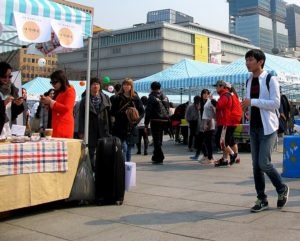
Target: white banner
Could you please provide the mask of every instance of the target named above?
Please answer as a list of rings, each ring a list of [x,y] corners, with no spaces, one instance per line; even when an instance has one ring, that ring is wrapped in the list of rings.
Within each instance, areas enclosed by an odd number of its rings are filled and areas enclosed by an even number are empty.
[[[66,22],[59,21],[55,20],[51,20],[51,25],[55,33],[59,40],[61,46],[67,48],[79,48],[83,47],[83,43],[82,26],[77,24]]]
[[[37,43],[45,42],[50,40],[51,36],[51,30],[50,19],[39,16],[30,15],[17,12],[14,12],[14,17],[17,29],[19,39],[26,42]]]
[[[210,63],[219,64],[221,64],[222,53],[221,46],[221,40],[216,39],[212,38],[209,38],[209,47]]]
[[[216,39],[212,38],[209,38],[209,53],[211,54],[216,53],[220,54],[221,52],[221,40]]]

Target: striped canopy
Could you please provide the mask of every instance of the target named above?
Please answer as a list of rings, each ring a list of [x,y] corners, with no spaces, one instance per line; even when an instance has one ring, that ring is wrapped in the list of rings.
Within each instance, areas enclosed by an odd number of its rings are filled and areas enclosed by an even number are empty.
[[[22,87],[26,89],[28,94],[28,98],[37,99],[39,99],[39,96],[43,94],[50,89],[54,88],[53,87],[50,83],[50,79],[48,78],[46,78],[38,77],[28,82],[22,86]],[[76,100],[82,99],[81,98],[82,93],[86,90],[86,81],[82,81],[70,80],[69,83],[75,88],[76,94]]]
[[[198,93],[202,88],[206,88],[214,90],[213,86],[217,80],[224,80],[229,82],[234,85],[238,92],[243,96],[242,89],[244,88],[243,86],[250,75],[246,67],[244,58],[240,58],[232,63],[210,71],[193,76],[181,78],[168,78],[161,81],[162,88],[165,93],[178,93],[176,94],[183,93]],[[272,74],[278,76],[282,86],[291,85],[291,84],[300,83],[300,64],[299,60],[287,58],[266,54],[266,60],[264,68],[266,70]],[[136,81],[136,86],[140,88],[138,82],[140,81]],[[150,84],[147,86],[142,86],[149,89]]]
[[[240,85],[246,82],[250,75],[246,67],[245,60],[243,57],[231,63],[216,70],[208,72],[202,75],[181,81],[180,84],[181,86],[183,82],[188,82],[189,87],[193,88],[209,86],[213,86],[216,82],[216,81],[221,79],[229,82],[234,85]],[[300,64],[299,60],[287,58],[266,54],[266,61],[264,67],[265,70],[274,75],[281,77],[281,83],[288,83],[291,79],[292,76],[300,76]]]
[[[150,90],[150,86],[153,81],[159,81],[161,84],[163,89],[165,89],[168,93],[172,93],[172,90],[175,94],[178,90],[174,89],[182,86],[186,87],[185,83],[180,83],[181,80],[189,79],[193,77],[200,76],[200,75],[210,71],[215,70],[221,67],[221,65],[206,63],[201,62],[188,59],[184,59],[176,64],[160,72],[142,79],[138,80],[134,82],[135,86],[135,90],[139,92],[147,92]]]
[[[14,26],[14,18],[13,13],[14,11],[31,15],[41,16],[47,18],[69,22],[81,25],[83,30],[84,37],[92,37],[92,16],[88,13],[74,9],[70,7],[59,4],[51,1],[45,0],[0,0],[1,11],[0,12],[0,21],[3,26],[3,31],[0,37],[0,52],[4,52],[13,50],[19,48],[23,45],[27,45],[29,44],[18,40],[17,35],[16,29]]]

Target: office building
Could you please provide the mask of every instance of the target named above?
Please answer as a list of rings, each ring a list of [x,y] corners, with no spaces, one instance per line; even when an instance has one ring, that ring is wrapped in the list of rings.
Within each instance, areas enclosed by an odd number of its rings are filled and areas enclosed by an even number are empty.
[[[290,4],[292,5],[287,5],[287,26],[289,38],[289,47],[292,48],[296,49],[300,49],[300,7],[294,4]]]
[[[281,0],[232,0],[226,0],[229,4],[229,31],[230,33],[248,38],[251,42],[253,44],[260,47],[264,51],[268,53],[277,53],[288,47],[288,32],[286,26],[286,3]]]
[[[130,77],[135,80],[143,78],[156,73],[165,69],[185,58],[197,60],[204,62],[212,62],[226,64],[244,56],[245,52],[251,48],[255,48],[248,39],[208,28],[195,23],[190,23],[172,24],[164,22],[149,24],[137,24],[132,27],[123,29],[103,32],[94,35],[92,42],[92,50],[91,77],[109,76],[112,81],[120,81],[126,77]],[[66,68],[70,79],[85,79],[87,66],[86,64],[87,52],[87,47],[79,50],[59,55],[59,63]]]
[[[181,12],[170,9],[165,9],[161,10],[151,11],[147,13],[147,22],[148,24],[152,23],[165,22],[173,24],[187,22],[194,22],[192,17],[188,15]]]

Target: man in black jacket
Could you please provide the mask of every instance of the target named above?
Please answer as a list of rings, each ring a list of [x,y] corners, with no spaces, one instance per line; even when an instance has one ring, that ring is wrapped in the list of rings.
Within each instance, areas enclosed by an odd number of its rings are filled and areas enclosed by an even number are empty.
[[[150,121],[151,123],[151,130],[153,141],[154,150],[152,157],[152,164],[162,164],[164,159],[164,155],[162,149],[163,133],[165,129],[169,123],[169,103],[168,98],[164,95],[160,89],[161,87],[160,83],[155,81],[151,85],[151,92],[149,96],[145,112],[145,127],[144,131],[147,132]]]

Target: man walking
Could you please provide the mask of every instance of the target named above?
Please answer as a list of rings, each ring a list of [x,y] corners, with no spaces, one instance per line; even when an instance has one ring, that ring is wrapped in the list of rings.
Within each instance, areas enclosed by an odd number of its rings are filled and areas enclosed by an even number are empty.
[[[289,187],[283,183],[281,178],[278,172],[271,163],[271,155],[277,136],[278,122],[278,118],[275,110],[279,108],[280,104],[280,98],[279,83],[276,77],[272,76],[268,87],[267,88],[266,80],[268,73],[263,70],[266,58],[264,53],[260,50],[254,49],[247,52],[245,56],[247,70],[253,74],[249,79],[246,88],[246,98],[242,103],[242,107],[245,113],[249,108],[250,116],[250,140],[255,187],[257,194],[257,200],[255,205],[251,208],[251,212],[259,212],[268,208],[267,196],[265,193],[265,174],[269,177],[278,194],[277,208],[282,208],[287,204],[289,192]]]
[[[162,150],[163,135],[164,129],[168,126],[169,122],[169,103],[168,98],[164,95],[160,89],[162,85],[156,81],[151,84],[151,94],[150,92],[145,112],[145,127],[144,131],[148,133],[148,126],[151,121],[151,130],[153,141],[154,150],[152,157],[152,164],[162,164],[164,159],[164,154]]]

